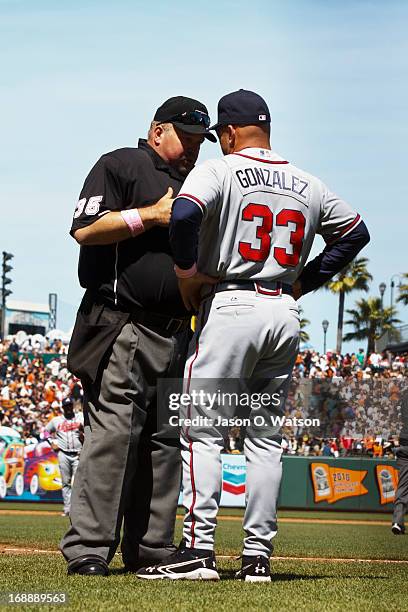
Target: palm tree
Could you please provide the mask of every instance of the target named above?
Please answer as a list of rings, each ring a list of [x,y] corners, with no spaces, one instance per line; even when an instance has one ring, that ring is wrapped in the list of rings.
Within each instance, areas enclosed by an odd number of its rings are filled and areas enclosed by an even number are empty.
[[[398,302],[402,302],[404,305],[408,305],[408,273],[401,274],[405,281],[406,282],[402,282],[399,286],[399,295],[397,299]]]
[[[337,335],[336,352],[341,354],[343,333],[344,305],[345,305],[345,294],[349,293],[356,290],[368,291],[369,288],[368,283],[372,280],[372,276],[367,269],[368,259],[363,257],[353,260],[330,281],[323,286],[333,293],[339,295],[338,321],[337,328]]]
[[[381,300],[379,297],[371,297],[356,301],[356,308],[345,311],[351,315],[351,319],[347,320],[344,324],[354,326],[354,331],[344,335],[344,341],[368,339],[367,350],[367,355],[371,354],[375,349],[375,341],[379,339],[383,332],[389,330],[395,330],[395,324],[402,322],[394,316],[397,309],[389,307],[382,309]]]
[[[309,333],[305,331],[305,327],[306,327],[310,324],[310,320],[307,319],[302,316],[303,314],[303,310],[301,306],[299,306],[300,324],[300,341],[303,342],[308,342],[310,339]]]

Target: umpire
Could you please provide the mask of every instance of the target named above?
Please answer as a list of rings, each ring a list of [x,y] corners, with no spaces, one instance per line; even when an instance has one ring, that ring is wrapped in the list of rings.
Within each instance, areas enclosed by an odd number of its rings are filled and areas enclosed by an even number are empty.
[[[401,410],[402,428],[399,439],[400,446],[397,451],[397,465],[399,468],[399,475],[398,486],[394,503],[392,531],[395,535],[403,535],[405,532],[404,518],[408,507],[408,388],[405,388],[402,394]]]
[[[108,575],[108,565],[118,546],[123,518],[124,528],[122,551],[125,567],[130,570],[159,561],[173,552],[174,523],[180,486],[180,455],[177,440],[166,438],[166,431],[156,423],[156,379],[182,377],[189,334],[189,317],[180,297],[169,246],[168,227],[173,199],[196,160],[204,138],[215,142],[215,138],[208,130],[210,123],[207,108],[195,99],[179,96],[168,100],[156,111],[146,140],[139,140],[138,148],[125,148],[103,155],[86,178],[74,215],[71,234],[80,245],[79,280],[86,291],[79,308],[68,355],[68,369],[80,378],[84,389],[85,440],[73,489],[70,515],[71,527],[62,539],[61,550],[68,563],[68,574]]]

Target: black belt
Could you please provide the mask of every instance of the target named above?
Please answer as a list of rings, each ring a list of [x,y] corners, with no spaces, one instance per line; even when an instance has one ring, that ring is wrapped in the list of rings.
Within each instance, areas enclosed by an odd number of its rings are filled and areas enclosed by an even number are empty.
[[[130,313],[131,320],[149,328],[155,328],[170,335],[172,335],[186,329],[190,326],[191,317],[185,318],[171,318],[161,314],[149,312],[135,307]]]
[[[61,449],[60,449],[64,454],[71,455],[78,455],[80,451],[79,450],[77,451],[69,451]]]
[[[225,281],[218,284],[216,288],[216,292],[234,290],[244,290],[255,291],[262,295],[277,296],[283,294],[293,295],[292,286],[288,284],[277,281],[261,281],[259,282],[255,281],[241,280],[237,279],[232,281]]]

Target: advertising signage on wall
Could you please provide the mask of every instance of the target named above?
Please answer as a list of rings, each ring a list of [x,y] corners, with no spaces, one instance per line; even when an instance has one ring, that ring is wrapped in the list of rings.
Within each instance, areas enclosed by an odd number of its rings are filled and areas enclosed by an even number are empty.
[[[333,504],[342,499],[355,496],[361,496],[369,494],[369,490],[364,486],[364,482],[369,470],[349,469],[342,468],[336,465],[330,466],[325,463],[316,463],[312,462],[310,465],[314,494],[314,498],[315,504],[326,500],[329,504]],[[398,484],[398,470],[392,465],[377,464],[374,460],[374,468],[375,478],[378,490],[379,502],[382,505],[390,504],[394,502],[396,492]],[[373,461],[369,461],[372,468]]]
[[[62,484],[57,455],[46,441],[31,445],[24,445],[18,432],[8,427],[0,427],[0,500],[31,501],[63,501],[61,492]]]
[[[395,467],[395,461],[364,459],[325,459],[283,456],[283,476],[278,507],[310,509],[314,508],[363,510],[368,511],[391,511],[398,482],[398,471]],[[0,426],[0,501],[62,501],[61,489],[62,483],[57,457],[46,440],[35,445],[25,446],[19,436],[18,432]],[[240,454],[222,454],[222,482],[221,507],[245,507],[246,469],[245,457]],[[182,492],[179,501],[182,503]]]
[[[348,497],[365,495],[369,492],[362,482],[367,474],[367,470],[362,471],[360,470],[346,469],[336,465],[331,467],[325,463],[312,463],[310,464],[314,495],[314,501],[317,503],[324,500],[331,504],[336,502],[341,499]]]

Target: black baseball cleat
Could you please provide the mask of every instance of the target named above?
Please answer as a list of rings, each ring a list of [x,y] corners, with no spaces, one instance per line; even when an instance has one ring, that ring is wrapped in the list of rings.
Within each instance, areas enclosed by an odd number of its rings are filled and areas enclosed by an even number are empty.
[[[173,544],[162,547],[163,548],[157,549],[157,556],[155,551],[149,551],[150,553],[154,552],[156,554],[150,558],[142,557],[136,557],[130,558],[122,553],[122,557],[124,562],[124,571],[127,573],[135,573],[141,569],[149,566],[158,564],[165,561],[173,554],[178,550],[177,546]]]
[[[271,582],[269,558],[261,555],[256,556],[242,556],[242,568],[235,574],[235,578],[247,582]]]
[[[192,580],[211,580],[215,581],[220,579],[217,569],[215,556],[213,551],[193,548],[188,548],[181,546],[178,550],[159,564],[143,568],[135,573],[138,578],[151,580],[160,579],[181,580],[179,579]]]
[[[108,564],[103,558],[96,555],[87,555],[78,558],[68,564],[68,575],[72,575],[79,574],[77,575],[96,576],[108,576],[109,572]]]
[[[396,535],[404,535],[405,533],[405,528],[404,526],[397,523],[393,523],[391,529],[393,534]]]

